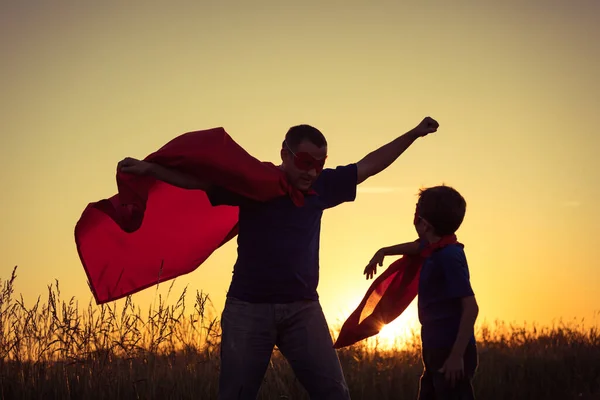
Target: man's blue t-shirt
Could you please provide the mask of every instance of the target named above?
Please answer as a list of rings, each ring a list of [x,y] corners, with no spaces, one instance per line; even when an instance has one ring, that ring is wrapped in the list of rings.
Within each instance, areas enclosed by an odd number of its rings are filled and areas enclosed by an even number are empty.
[[[418,294],[418,309],[419,317],[422,327],[421,332],[423,348],[452,348],[458,333],[462,310],[461,298],[474,295],[470,282],[470,276],[467,261],[462,245],[458,244],[453,244],[433,252],[431,256],[424,261],[420,274]],[[474,337],[470,340],[474,341]]]
[[[355,163],[346,166],[323,170],[312,187],[317,194],[305,195],[305,204],[301,207],[295,206],[289,196],[283,196],[267,202],[256,202],[219,188],[209,191],[208,196],[212,205],[224,205],[239,206],[238,258],[234,266],[232,281],[227,296],[254,303],[284,303],[308,299],[318,300],[317,288],[319,279],[319,253],[321,218],[324,210],[355,199],[357,184],[357,167]]]

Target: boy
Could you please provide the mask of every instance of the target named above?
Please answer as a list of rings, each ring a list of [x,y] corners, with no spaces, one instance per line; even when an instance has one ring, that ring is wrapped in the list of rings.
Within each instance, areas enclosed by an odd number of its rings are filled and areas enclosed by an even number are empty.
[[[446,186],[437,186],[420,191],[414,223],[420,240],[380,249],[374,256],[364,271],[368,279],[374,276],[378,264],[382,265],[385,256],[398,255],[416,255],[427,247],[433,250],[423,263],[420,273],[418,293],[418,312],[421,325],[422,353],[424,368],[420,381],[419,400],[440,399],[475,399],[471,382],[478,364],[477,350],[474,335],[474,326],[478,313],[478,306],[470,283],[468,266],[462,244],[456,242],[455,232],[460,227],[465,215],[466,203],[463,197],[453,188]]]

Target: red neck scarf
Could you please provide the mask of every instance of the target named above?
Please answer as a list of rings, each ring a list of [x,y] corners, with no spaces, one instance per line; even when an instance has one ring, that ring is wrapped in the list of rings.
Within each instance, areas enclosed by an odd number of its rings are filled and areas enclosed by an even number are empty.
[[[191,272],[204,262],[214,251],[237,235],[238,208],[227,206],[212,207],[204,191],[180,189],[149,177],[143,177],[117,173],[118,193],[110,198],[88,204],[75,228],[75,239],[79,256],[87,275],[91,289],[97,303],[104,303],[124,297],[146,288]],[[303,206],[304,194],[291,186],[281,170],[272,164],[258,161],[233,141],[222,127],[209,130],[190,132],[175,138],[145,160],[189,174],[254,200],[265,201],[281,196],[289,196],[297,206]]]
[[[395,261],[372,283],[360,304],[344,323],[333,348],[341,348],[378,334],[383,327],[394,320],[407,308],[417,295],[420,271],[424,260],[436,250],[458,242],[455,235],[442,237],[440,241],[426,246],[418,256],[405,256]]]

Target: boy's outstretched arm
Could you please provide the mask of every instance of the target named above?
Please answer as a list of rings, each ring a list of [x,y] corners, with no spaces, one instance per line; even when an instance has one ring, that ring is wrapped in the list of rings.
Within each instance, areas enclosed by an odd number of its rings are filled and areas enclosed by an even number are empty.
[[[399,244],[383,248],[377,251],[367,266],[364,271],[367,280],[373,278],[376,273],[377,266],[383,266],[383,261],[386,256],[405,255],[418,255],[420,251],[420,244],[418,239],[417,241]]]
[[[358,175],[358,183],[360,184],[370,177],[377,174],[385,169],[389,166],[417,139],[437,131],[439,124],[432,118],[426,116],[418,126],[389,143],[370,153],[357,163]]]

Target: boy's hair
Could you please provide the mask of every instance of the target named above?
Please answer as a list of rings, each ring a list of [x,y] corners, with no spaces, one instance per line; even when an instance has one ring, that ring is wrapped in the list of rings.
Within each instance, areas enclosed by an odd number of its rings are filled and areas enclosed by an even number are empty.
[[[421,189],[419,193],[419,199],[417,205],[417,214],[431,224],[437,235],[441,236],[454,234],[462,224],[466,210],[466,202],[462,195],[453,188],[445,185],[441,185],[425,189]]]
[[[308,141],[320,148],[327,145],[327,142],[323,134],[317,129],[309,125],[304,124],[291,127],[286,134],[284,142],[282,144],[282,148],[286,148],[286,143],[292,151],[296,151],[298,145],[304,141]]]

